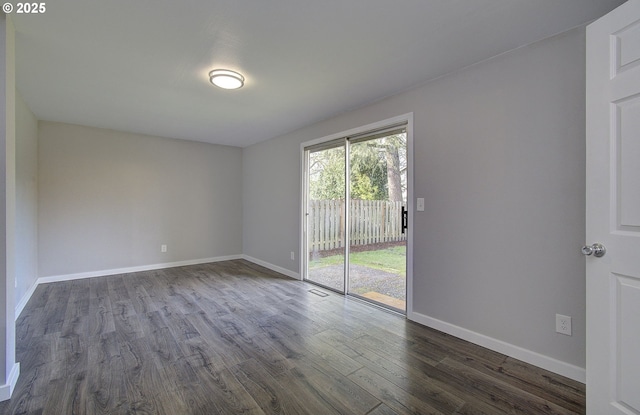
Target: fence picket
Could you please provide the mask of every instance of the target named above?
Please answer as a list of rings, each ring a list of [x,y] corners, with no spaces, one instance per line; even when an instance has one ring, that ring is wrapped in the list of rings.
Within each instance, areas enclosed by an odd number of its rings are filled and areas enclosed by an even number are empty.
[[[361,245],[388,242],[404,241],[407,235],[401,233],[401,209],[404,202],[351,200],[350,207],[350,222],[351,245]],[[310,200],[309,205],[308,225],[312,228],[307,231],[309,236],[308,249],[314,252],[333,249],[343,248],[346,241],[344,236],[345,216],[346,206],[343,200]]]

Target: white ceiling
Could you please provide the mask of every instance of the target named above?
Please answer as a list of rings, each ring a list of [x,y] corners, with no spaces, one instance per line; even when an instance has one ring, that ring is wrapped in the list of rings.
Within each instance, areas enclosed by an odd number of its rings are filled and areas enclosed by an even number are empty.
[[[618,0],[178,0],[55,0],[47,2],[44,15],[11,15],[16,27],[17,88],[38,119],[244,147],[285,133],[394,94],[450,72],[526,44],[554,35],[599,17],[624,1]],[[234,91],[221,90],[209,84],[207,73],[214,68],[234,69],[244,74],[247,80],[244,88]]]

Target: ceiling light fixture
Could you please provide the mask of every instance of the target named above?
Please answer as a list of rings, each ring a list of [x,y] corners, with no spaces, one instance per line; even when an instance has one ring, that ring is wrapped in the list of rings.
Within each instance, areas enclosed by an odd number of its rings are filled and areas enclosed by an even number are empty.
[[[209,72],[210,80],[212,84],[221,88],[228,89],[238,89],[244,85],[245,78],[240,74],[236,72],[230,70],[222,69],[216,69]]]

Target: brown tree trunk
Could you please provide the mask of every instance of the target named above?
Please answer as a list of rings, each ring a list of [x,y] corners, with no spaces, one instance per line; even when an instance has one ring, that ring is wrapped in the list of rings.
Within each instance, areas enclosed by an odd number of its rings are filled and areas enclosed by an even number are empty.
[[[385,148],[385,152],[387,168],[388,189],[389,199],[391,201],[403,201],[399,154],[397,146],[387,145]]]

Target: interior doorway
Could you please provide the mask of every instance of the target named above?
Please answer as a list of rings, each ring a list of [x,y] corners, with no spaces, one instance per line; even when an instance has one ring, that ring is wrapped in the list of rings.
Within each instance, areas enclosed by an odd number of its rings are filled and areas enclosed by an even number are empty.
[[[407,312],[407,270],[409,177],[408,122],[402,122],[350,134],[303,146],[304,169],[303,216],[303,279],[343,294],[353,296],[402,313]]]

